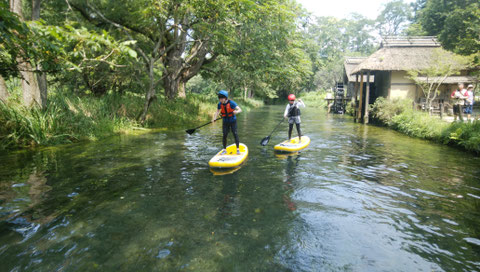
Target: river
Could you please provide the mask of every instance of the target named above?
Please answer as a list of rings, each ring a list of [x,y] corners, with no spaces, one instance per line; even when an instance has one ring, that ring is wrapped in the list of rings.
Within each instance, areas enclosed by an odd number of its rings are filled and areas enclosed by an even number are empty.
[[[206,126],[189,135],[182,131],[167,131],[137,136],[123,135],[92,143],[81,143],[0,155],[0,271],[437,271],[480,271],[480,158],[450,147],[408,137],[388,129],[354,123],[349,117],[327,114],[322,110],[311,108],[302,109],[302,126],[304,133],[312,139],[310,146],[302,152],[289,156],[275,154],[272,146],[286,138],[286,123],[265,148],[260,145],[260,140],[269,134],[280,119],[284,106],[268,106],[239,114],[239,139],[249,147],[249,157],[244,165],[233,173],[221,175],[208,169],[208,161],[221,147],[221,122]]]

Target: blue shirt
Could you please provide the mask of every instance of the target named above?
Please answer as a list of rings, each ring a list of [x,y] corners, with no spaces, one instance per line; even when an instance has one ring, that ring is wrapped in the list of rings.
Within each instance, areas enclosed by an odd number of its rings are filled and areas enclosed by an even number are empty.
[[[232,123],[236,121],[236,117],[234,114],[233,117],[225,117],[223,118],[223,122],[225,122]],[[234,101],[230,100],[227,101],[230,103],[230,107],[233,109],[234,109],[238,106]],[[217,108],[217,109],[221,109],[221,102],[219,102]]]

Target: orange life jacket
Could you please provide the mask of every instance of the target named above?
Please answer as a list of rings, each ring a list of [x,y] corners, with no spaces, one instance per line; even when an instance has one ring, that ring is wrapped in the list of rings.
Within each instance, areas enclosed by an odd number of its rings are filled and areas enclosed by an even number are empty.
[[[232,117],[234,116],[233,111],[235,110],[231,108],[230,100],[227,100],[229,101],[225,104],[221,103],[221,110],[222,118]]]

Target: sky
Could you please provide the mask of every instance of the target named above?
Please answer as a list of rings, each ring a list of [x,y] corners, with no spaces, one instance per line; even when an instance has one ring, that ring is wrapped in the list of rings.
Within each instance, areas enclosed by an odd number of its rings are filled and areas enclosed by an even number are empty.
[[[347,18],[349,14],[355,12],[360,14],[370,19],[375,19],[383,8],[383,4],[390,2],[390,0],[369,0],[367,1],[353,0],[297,0],[306,10],[312,13],[317,16],[331,16],[339,18]],[[414,0],[404,0],[404,2],[409,3],[414,2]]]

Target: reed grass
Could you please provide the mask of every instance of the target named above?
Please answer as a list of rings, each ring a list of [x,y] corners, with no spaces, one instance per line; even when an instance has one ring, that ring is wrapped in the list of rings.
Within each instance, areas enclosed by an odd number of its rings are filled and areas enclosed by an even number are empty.
[[[115,94],[107,94],[101,97],[85,95],[79,96],[72,93],[62,94],[51,93],[46,108],[42,110],[37,108],[26,108],[21,105],[18,96],[11,96],[15,98],[5,102],[0,102],[0,149],[15,149],[28,147],[43,146],[74,142],[84,140],[95,140],[119,133],[138,133],[138,128],[142,127],[141,131],[149,131],[149,128],[185,129],[210,120],[217,108],[218,98],[197,94],[189,94],[187,98],[179,98],[172,101],[167,101],[160,95],[151,105],[145,123],[141,124],[136,120],[144,105],[144,96],[135,93]],[[235,101],[245,110],[263,105],[263,102],[252,99],[240,99]]]

